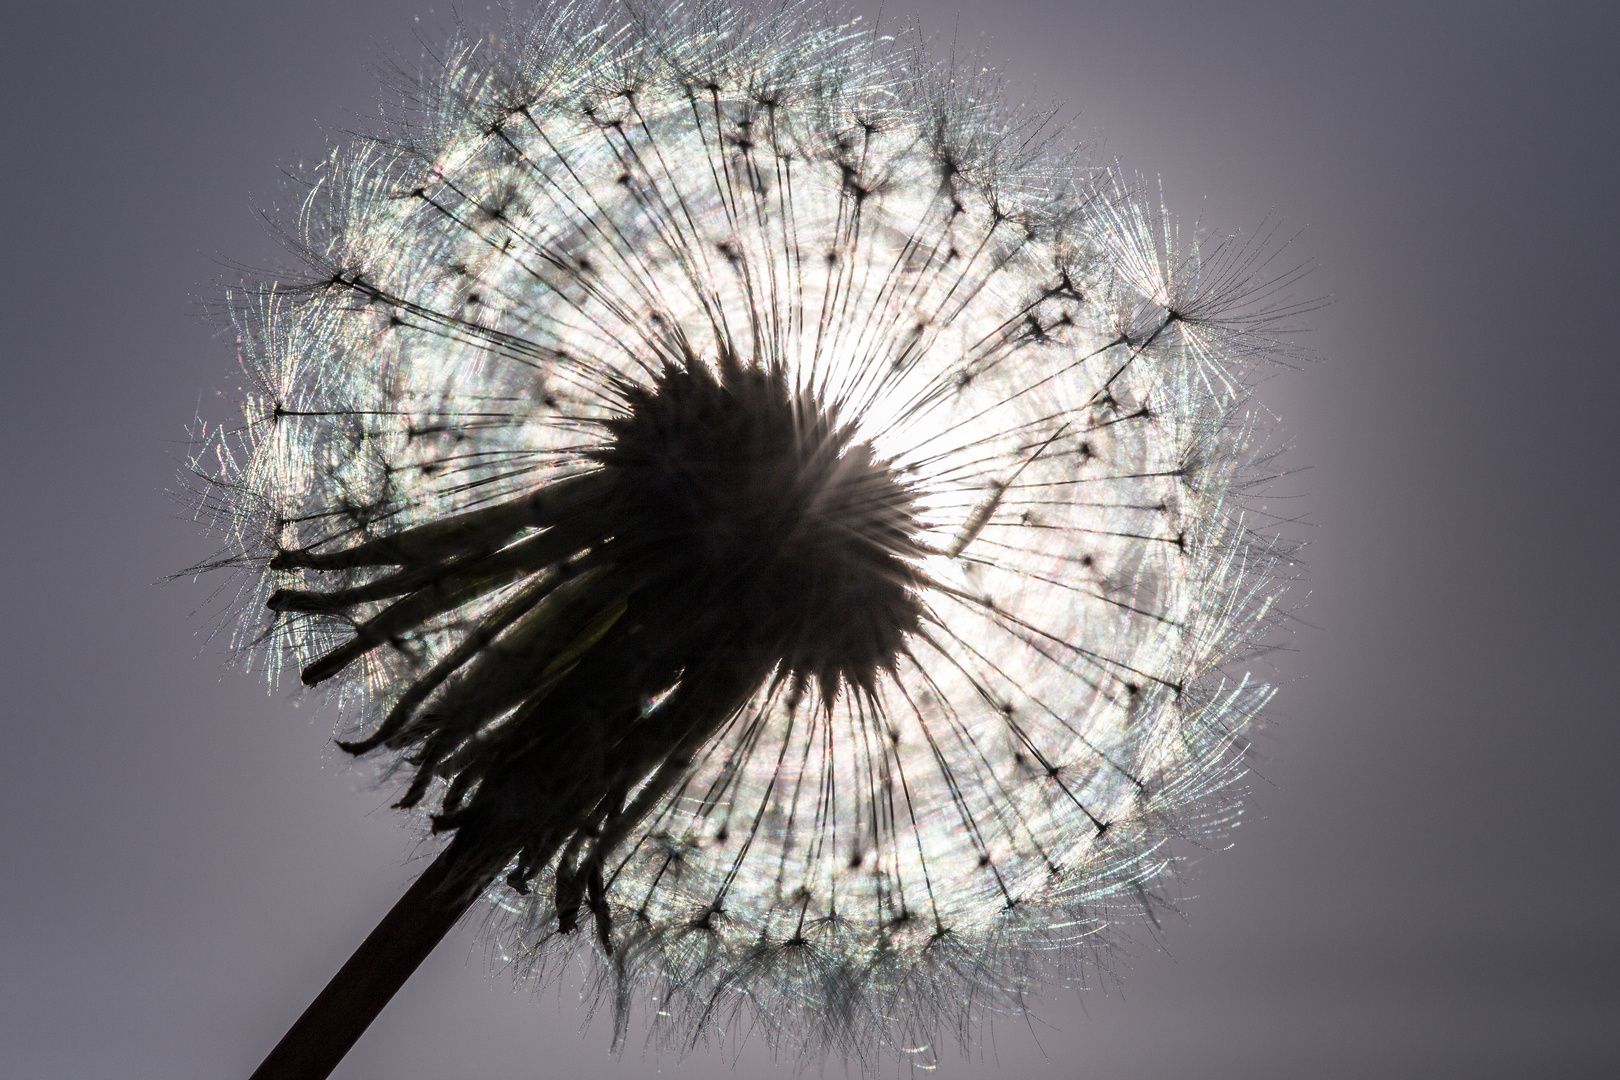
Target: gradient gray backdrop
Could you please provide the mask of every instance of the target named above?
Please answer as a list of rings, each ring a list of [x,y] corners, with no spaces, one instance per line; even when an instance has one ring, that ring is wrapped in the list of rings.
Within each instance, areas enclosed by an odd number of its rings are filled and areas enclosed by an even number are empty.
[[[1070,131],[1163,183],[1172,207],[1223,231],[1280,215],[1321,265],[1304,289],[1337,301],[1311,318],[1322,363],[1264,388],[1295,438],[1310,527],[1311,592],[1285,686],[1259,744],[1257,789],[1233,850],[1199,862],[1189,921],[1137,955],[1123,989],[1047,995],[1041,1025],[1004,1022],[972,1062],[947,1055],[942,1078],[1620,1076],[1620,861],[1616,857],[1616,425],[1617,23],[1614,4],[917,2],[925,28],[1003,61],[1016,89],[1072,103]],[[164,491],[172,486],[193,415],[225,416],[238,383],[231,346],[198,311],[235,262],[267,266],[277,255],[252,209],[278,200],[277,167],[312,160],[375,107],[372,65],[387,51],[414,58],[413,16],[442,25],[423,0],[12,5],[0,69],[3,587],[3,829],[0,833],[0,1076],[22,1078],[244,1078],[415,873],[410,835],[330,750],[328,722],[234,671],[194,617],[210,586],[158,581],[214,550]],[[728,1077],[731,1059],[700,1051],[684,1061],[607,1053],[607,1025],[585,1023],[572,989],[534,1001],[488,973],[472,935],[458,930],[389,1007],[337,1074],[359,1078]],[[748,1047],[735,1076],[792,1076]]]

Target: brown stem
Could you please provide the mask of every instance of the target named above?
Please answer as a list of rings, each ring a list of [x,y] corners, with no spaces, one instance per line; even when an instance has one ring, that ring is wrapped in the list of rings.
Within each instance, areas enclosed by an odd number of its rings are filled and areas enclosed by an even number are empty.
[[[325,1080],[391,998],[508,862],[512,853],[462,841],[459,833],[373,930],[252,1075],[251,1080]]]

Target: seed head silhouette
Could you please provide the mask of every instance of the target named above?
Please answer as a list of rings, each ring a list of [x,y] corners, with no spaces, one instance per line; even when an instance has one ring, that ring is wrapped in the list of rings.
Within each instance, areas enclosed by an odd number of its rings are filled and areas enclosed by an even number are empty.
[[[307,272],[232,299],[243,362],[256,384],[244,426],[217,434],[196,467],[247,587],[242,652],[336,693],[347,752],[386,762],[404,807],[426,813],[449,844],[255,1075],[324,1076],[445,932],[480,898],[496,908],[500,948],[518,968],[543,974],[587,953],[621,1040],[635,1010],[672,1044],[746,1028],[788,1054],[836,1053],[861,1063],[971,1033],[984,1016],[1021,1009],[1031,987],[1085,977],[1120,926],[1169,906],[1175,841],[1219,835],[1235,814],[1245,728],[1272,693],[1243,664],[1272,626],[1287,554],[1243,509],[1268,457],[1247,392],[1285,314],[1265,243],[1186,244],[1143,186],[1059,149],[1046,115],[1006,106],[995,83],[813,6],[731,11],[699,4],[655,17],[587,4],[544,7],[502,43],[461,42],[383,133],[351,141],[312,172],[302,212],[284,231]]]

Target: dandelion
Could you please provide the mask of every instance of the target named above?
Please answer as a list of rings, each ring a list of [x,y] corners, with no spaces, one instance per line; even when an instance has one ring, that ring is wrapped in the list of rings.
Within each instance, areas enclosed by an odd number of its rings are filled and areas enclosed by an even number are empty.
[[[967,1043],[983,1017],[1020,1010],[1032,986],[1081,978],[1124,922],[1168,905],[1176,839],[1215,836],[1233,819],[1244,729],[1272,693],[1241,666],[1273,621],[1282,551],[1242,509],[1264,458],[1246,388],[1281,313],[1263,246],[1186,247],[1142,188],[1057,149],[1046,115],[1007,107],[991,77],[927,62],[919,48],[810,7],[731,11],[699,5],[653,19],[586,4],[543,8],[504,45],[462,43],[384,135],[353,141],[316,169],[290,240],[307,273],[234,300],[243,363],[255,383],[244,426],[212,440],[205,488],[245,577],[243,652],[335,694],[347,752],[376,760],[449,845],[256,1074],[323,1077],[441,936],[480,897],[494,908],[503,957],[541,977],[586,954],[621,1039],[636,1008],[675,1045],[747,1029],[787,1053],[931,1053],[942,1033]]]

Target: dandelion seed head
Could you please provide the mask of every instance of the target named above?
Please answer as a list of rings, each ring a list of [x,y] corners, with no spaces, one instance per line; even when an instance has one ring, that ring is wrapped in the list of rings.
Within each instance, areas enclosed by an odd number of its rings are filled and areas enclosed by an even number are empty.
[[[461,45],[385,134],[340,147],[317,171],[289,240],[310,272],[235,300],[244,363],[257,383],[245,423],[198,464],[249,584],[242,650],[335,690],[352,750],[392,762],[407,805],[430,811],[436,830],[497,830],[513,839],[509,874],[491,893],[506,958],[543,975],[588,948],[621,1039],[638,1000],[657,1035],[677,1044],[752,1029],[783,1050],[906,1055],[1011,1011],[1041,982],[1079,980],[1130,920],[1166,905],[1176,840],[1219,835],[1234,817],[1244,729],[1272,693],[1242,663],[1276,620],[1280,547],[1243,516],[1265,443],[1246,390],[1288,311],[1269,298],[1289,282],[1246,246],[1189,251],[1141,186],[1061,150],[1041,115],[1006,108],[994,84],[810,5],[758,11],[695,5],[655,18],[582,4],[545,8],[504,46]]]

